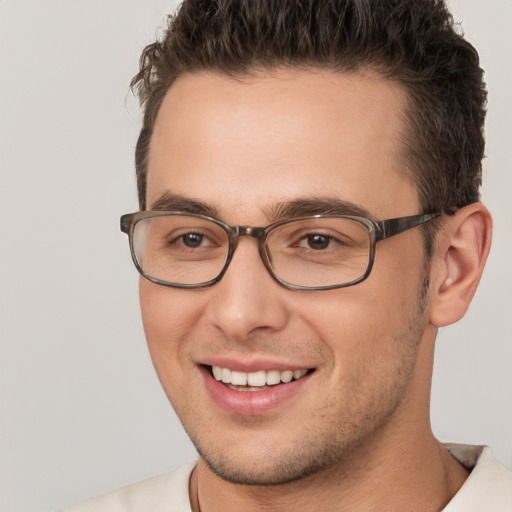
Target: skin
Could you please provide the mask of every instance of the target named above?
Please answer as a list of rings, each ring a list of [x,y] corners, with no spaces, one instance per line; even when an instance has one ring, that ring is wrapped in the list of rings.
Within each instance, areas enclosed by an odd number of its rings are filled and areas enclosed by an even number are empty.
[[[260,510],[441,510],[463,483],[468,473],[435,440],[429,424],[429,395],[436,328],[462,316],[476,287],[490,241],[490,219],[480,204],[443,221],[437,249],[430,266],[425,261],[421,231],[417,228],[379,243],[371,277],[356,286],[324,292],[291,291],[279,285],[262,266],[255,239],[241,238],[227,273],[219,283],[206,289],[184,290],[162,287],[141,278],[140,293],[143,321],[150,352],[162,386],[201,456],[189,486],[193,511]],[[371,75],[283,69],[237,80],[213,73],[182,75],[169,90],[158,115],[150,148],[147,192],[148,210],[167,193],[207,204],[221,221],[234,225],[265,226],[276,220],[271,213],[278,206],[299,199],[340,199],[356,205],[377,220],[421,213],[417,193],[402,164],[400,140],[407,96],[398,85]],[[262,415],[235,414],[221,409],[208,392],[200,365],[215,356],[254,365],[266,361],[315,370],[297,392]]]

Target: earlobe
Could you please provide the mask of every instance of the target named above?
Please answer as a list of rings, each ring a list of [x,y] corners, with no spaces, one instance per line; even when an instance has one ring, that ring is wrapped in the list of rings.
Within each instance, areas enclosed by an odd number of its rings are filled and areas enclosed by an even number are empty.
[[[435,263],[432,268],[431,281],[432,287],[430,320],[433,325],[440,327],[454,323],[464,316],[473,297],[481,277],[490,248],[492,232],[492,219],[487,209],[480,203],[475,203],[457,211],[455,216],[446,220],[437,236],[437,246],[435,256]]]

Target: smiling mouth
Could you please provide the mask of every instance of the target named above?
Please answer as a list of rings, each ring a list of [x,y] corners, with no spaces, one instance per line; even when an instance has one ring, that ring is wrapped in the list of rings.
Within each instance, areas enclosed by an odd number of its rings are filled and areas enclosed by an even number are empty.
[[[299,379],[314,371],[314,369],[288,370],[277,370],[250,372],[241,372],[217,366],[210,366],[209,369],[211,376],[231,389],[238,391],[261,391],[280,384],[286,384]]]

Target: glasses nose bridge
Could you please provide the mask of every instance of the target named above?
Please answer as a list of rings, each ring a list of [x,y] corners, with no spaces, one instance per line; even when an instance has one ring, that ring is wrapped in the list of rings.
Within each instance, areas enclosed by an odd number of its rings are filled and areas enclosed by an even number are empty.
[[[260,227],[246,226],[236,226],[236,238],[243,236],[247,236],[255,238],[259,241],[263,238],[264,234],[264,228]]]
[[[260,254],[262,249],[264,238],[265,240],[265,228],[261,227],[245,226],[236,225],[232,232],[232,252],[233,254],[238,245],[239,237],[250,237],[256,239],[258,243]]]
[[[233,227],[231,243],[232,243],[232,248],[230,252],[230,256],[228,262],[228,266],[231,261],[231,259],[238,245],[239,237],[250,237],[256,239],[258,243],[258,251],[261,258],[268,270],[267,262],[264,253],[265,228],[261,227],[245,226],[238,225]]]

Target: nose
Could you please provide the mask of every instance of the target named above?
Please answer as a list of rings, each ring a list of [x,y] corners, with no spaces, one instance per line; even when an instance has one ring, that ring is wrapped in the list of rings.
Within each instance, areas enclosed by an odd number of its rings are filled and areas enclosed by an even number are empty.
[[[259,255],[258,248],[258,243],[255,238],[243,236],[239,240],[238,245],[228,268],[221,280],[212,289],[214,294],[207,307],[209,321],[226,336],[230,339],[244,341],[257,332],[276,332],[284,328],[288,320],[288,313],[285,301],[285,294],[293,292],[284,288],[277,283],[269,273]]]

